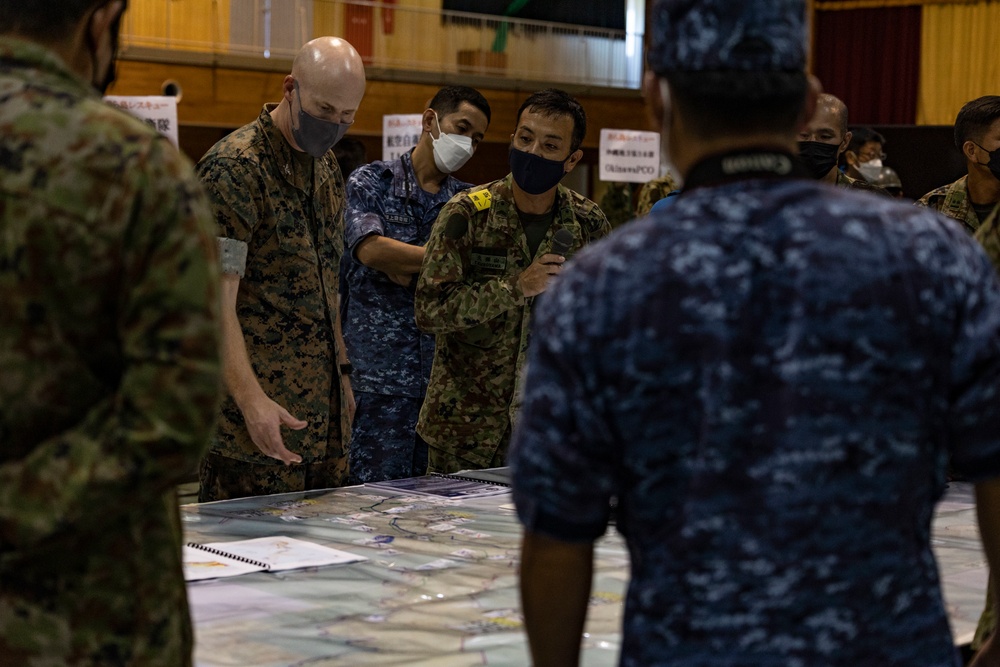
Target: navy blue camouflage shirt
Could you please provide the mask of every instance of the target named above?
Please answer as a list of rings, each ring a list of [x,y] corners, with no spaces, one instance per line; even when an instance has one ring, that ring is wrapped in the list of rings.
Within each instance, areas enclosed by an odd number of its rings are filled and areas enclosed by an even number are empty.
[[[625,612],[621,665],[756,666],[957,665],[929,535],[933,506],[944,490],[949,452],[956,470],[976,480],[1000,475],[1000,286],[985,255],[957,225],[932,212],[805,180],[755,180],[691,189],[661,214],[632,223],[580,253],[537,304],[522,412],[510,455],[519,518],[529,530],[567,541],[591,541],[605,532],[611,497],[618,497],[618,528],[629,544],[632,567]]]
[[[454,195],[471,186],[451,176],[445,178],[438,193],[432,194],[420,188],[413,171],[411,158],[409,153],[394,161],[375,161],[354,171],[347,184],[348,206],[345,216],[345,251],[341,271],[347,289],[341,304],[343,334],[349,357],[354,368],[351,385],[355,391],[422,398],[426,389],[434,354],[434,335],[419,332],[415,324],[413,290],[390,281],[387,275],[361,264],[354,255],[362,239],[375,234],[413,245],[424,245],[439,211]]]

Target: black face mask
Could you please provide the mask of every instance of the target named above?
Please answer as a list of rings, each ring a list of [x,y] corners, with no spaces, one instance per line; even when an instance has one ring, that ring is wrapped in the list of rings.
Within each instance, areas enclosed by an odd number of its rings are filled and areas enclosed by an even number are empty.
[[[88,30],[87,36],[88,46],[91,52],[95,79],[91,81],[92,86],[103,96],[116,79],[116,63],[119,46],[120,26],[125,9],[124,5],[121,12],[109,28],[112,45],[112,57],[103,75],[98,75],[97,71],[98,49]]]
[[[524,192],[534,195],[543,193],[557,186],[565,174],[565,161],[550,160],[515,148],[512,145],[509,149],[509,162],[513,178],[516,183]]]
[[[1000,149],[992,151],[988,151],[980,145],[972,142],[978,147],[989,155],[989,159],[987,163],[978,163],[986,165],[994,177],[1000,180]]]
[[[839,145],[813,141],[798,141],[799,157],[813,178],[818,180],[824,177],[837,164]]]

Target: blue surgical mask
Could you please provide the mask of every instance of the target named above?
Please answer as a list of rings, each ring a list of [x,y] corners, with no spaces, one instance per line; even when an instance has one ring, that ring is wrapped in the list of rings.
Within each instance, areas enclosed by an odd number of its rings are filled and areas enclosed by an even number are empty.
[[[509,150],[509,162],[514,181],[526,193],[536,195],[544,193],[558,185],[565,173],[565,161],[550,160],[515,148],[511,146]]]
[[[352,123],[338,123],[319,119],[305,112],[302,103],[297,80],[294,85],[299,98],[298,127],[293,124],[292,133],[296,142],[302,150],[313,157],[318,159],[322,157],[338,142],[342,139],[350,127]]]

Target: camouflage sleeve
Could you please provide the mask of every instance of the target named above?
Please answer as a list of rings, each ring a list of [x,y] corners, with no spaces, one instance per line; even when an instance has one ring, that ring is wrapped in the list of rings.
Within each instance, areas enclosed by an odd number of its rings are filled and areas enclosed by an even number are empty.
[[[953,265],[963,269],[955,277],[955,288],[960,300],[950,371],[951,386],[948,440],[952,448],[952,465],[955,471],[974,481],[1000,476],[1000,380],[1000,280],[980,248],[956,228],[952,232]]]
[[[381,179],[381,169],[375,165],[370,164],[358,168],[350,177],[347,184],[347,210],[345,216],[345,246],[352,255],[360,241],[371,235],[384,235],[383,215],[384,211],[382,203],[384,197]]]
[[[217,237],[235,242],[229,246],[234,247],[240,243],[249,245],[264,208],[263,189],[258,183],[261,174],[247,159],[214,156],[205,159],[197,165],[197,173],[207,194],[217,226]],[[240,273],[230,265],[224,265],[223,271],[229,273]],[[220,254],[220,259],[225,261],[228,256]]]
[[[977,230],[974,236],[975,240],[982,246],[993,265],[996,270],[1000,272],[1000,204],[998,204],[984,222]]]
[[[217,327],[218,276],[209,208],[188,163],[164,140],[154,140],[150,149],[138,155],[137,164],[126,165],[124,178],[100,215],[108,220],[128,219],[122,255],[108,260],[121,269],[117,306],[117,330],[108,333],[118,339],[124,365],[118,386],[108,398],[96,404],[75,426],[40,443],[27,455],[0,466],[0,544],[27,545],[40,541],[66,526],[82,522],[94,507],[115,508],[137,488],[144,492],[164,491],[191,472],[208,443],[219,397],[219,368]]]
[[[464,330],[486,322],[507,311],[525,305],[525,300],[516,284],[516,274],[501,272],[495,275],[474,275],[470,269],[475,233],[473,228],[474,210],[467,194],[458,194],[443,207],[431,230],[416,288],[415,299],[415,314],[417,327],[428,333],[441,334]]]
[[[584,243],[586,244],[606,236],[611,233],[612,227],[605,213],[598,207],[595,204],[585,216],[581,216],[581,227],[585,236]]]

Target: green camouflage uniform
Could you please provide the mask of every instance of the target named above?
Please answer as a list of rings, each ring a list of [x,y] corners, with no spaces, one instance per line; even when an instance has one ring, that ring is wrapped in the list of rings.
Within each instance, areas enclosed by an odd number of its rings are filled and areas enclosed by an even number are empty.
[[[616,228],[634,218],[631,185],[627,183],[609,183],[600,201],[600,208],[607,218],[612,228]]]
[[[522,297],[515,279],[533,262],[513,200],[510,175],[503,179],[455,196],[444,206],[430,234],[416,288],[415,309],[417,326],[436,335],[436,349],[427,393],[420,412],[417,431],[429,444],[430,469],[444,473],[471,467],[480,468],[503,464],[519,399],[518,385],[528,341],[531,298]],[[576,242],[570,254],[587,243],[610,232],[610,224],[595,203],[560,185],[557,190],[554,219],[534,257],[548,253],[555,230],[567,228]]]
[[[224,398],[217,436],[202,468],[201,501],[252,494],[278,493],[341,485],[346,481],[347,461],[342,435],[350,428],[340,420],[346,415],[334,331],[340,257],[343,252],[345,185],[332,151],[316,161],[297,154],[271,120],[272,105],[266,105],[257,119],[218,142],[199,162],[197,170],[208,191],[223,244],[223,272],[241,273],[236,310],[253,370],[265,394],[309,426],[301,430],[281,429],[286,448],[302,456],[304,465],[287,467],[280,461],[263,455],[252,441],[240,411],[231,397]],[[241,247],[246,253],[245,267],[227,263],[226,248]]]
[[[870,192],[891,198],[892,195],[883,187],[863,179],[855,179],[838,170],[835,185],[839,187],[844,187],[866,191]]]
[[[668,172],[666,175],[651,180],[643,185],[639,192],[636,210],[636,217],[640,217],[648,214],[653,205],[660,200],[679,187],[673,175]]]
[[[975,231],[974,236],[975,240],[980,243],[997,271],[1000,271],[1000,203],[998,203],[982,225]],[[971,645],[973,650],[977,650],[981,645],[995,630],[997,624],[995,600],[993,594],[993,576],[991,572],[987,589],[986,602]],[[971,213],[975,218],[975,212]]]
[[[978,217],[972,207],[967,188],[967,175],[950,184],[936,189],[928,193],[916,202],[916,205],[932,208],[962,223],[969,235],[975,234],[980,225]]]
[[[191,663],[192,636],[181,566],[181,535],[174,486],[192,471],[208,443],[218,403],[219,373],[217,325],[218,279],[210,211],[188,161],[145,124],[107,105],[51,52],[31,43],[0,38],[0,365],[0,643],[0,664],[20,667],[133,665],[175,667]]]

